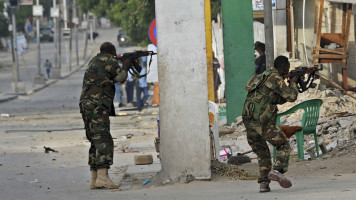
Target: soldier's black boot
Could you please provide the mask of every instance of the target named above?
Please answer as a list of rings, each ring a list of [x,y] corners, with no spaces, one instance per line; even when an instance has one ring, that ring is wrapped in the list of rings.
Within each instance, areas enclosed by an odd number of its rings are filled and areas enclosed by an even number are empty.
[[[260,188],[259,192],[261,193],[266,192],[270,192],[271,191],[269,186],[269,182],[261,182],[260,184]]]

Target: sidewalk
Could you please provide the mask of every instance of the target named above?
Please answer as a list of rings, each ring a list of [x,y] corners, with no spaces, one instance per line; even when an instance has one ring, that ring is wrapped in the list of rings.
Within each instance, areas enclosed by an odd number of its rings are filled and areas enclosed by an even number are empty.
[[[30,95],[57,82],[58,79],[49,79],[45,81],[45,84],[33,84],[33,81],[22,81],[25,86],[25,92],[15,93],[14,92],[12,88],[12,86],[13,82],[6,84],[1,84],[0,87],[0,103],[12,100],[18,98],[18,96],[23,95]],[[82,67],[83,67],[84,63],[80,64],[82,65],[76,66],[72,66],[73,71],[68,71],[62,70],[61,73],[61,79],[64,79],[72,74],[76,72]],[[13,76],[12,75],[10,71],[9,76]]]
[[[13,78],[12,69],[6,69],[2,71],[2,76],[7,77],[11,77],[11,81],[7,80],[1,83],[0,86],[0,103],[3,102],[10,101],[16,99],[20,96],[26,95],[30,95],[47,87],[57,82],[59,79],[47,79],[44,84],[34,84],[34,78],[20,81],[25,85],[25,92],[23,92],[15,93],[12,87],[13,81],[12,76]],[[61,67],[60,75],[61,79],[64,79],[81,69],[87,62],[89,58],[90,60],[91,55],[91,51],[89,49],[88,55],[86,61],[80,61],[78,66],[76,65],[72,65],[71,70],[69,70],[69,66],[65,65]],[[34,66],[27,66],[27,71],[31,71],[32,74],[36,72],[37,75],[37,68],[36,70]]]

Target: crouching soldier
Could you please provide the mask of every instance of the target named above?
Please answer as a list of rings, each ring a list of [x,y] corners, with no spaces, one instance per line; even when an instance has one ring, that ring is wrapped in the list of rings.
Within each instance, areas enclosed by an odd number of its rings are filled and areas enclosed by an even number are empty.
[[[249,81],[245,87],[248,92],[244,105],[242,116],[247,132],[247,140],[253,151],[258,157],[258,161],[260,173],[258,181],[260,184],[260,192],[270,192],[269,182],[274,181],[278,181],[281,186],[285,188],[288,188],[292,186],[292,182],[283,175],[288,169],[288,165],[290,153],[290,145],[288,139],[283,133],[280,127],[276,123],[276,118],[278,109],[276,104],[283,104],[287,102],[293,102],[297,99],[298,93],[296,84],[297,78],[295,77],[291,79],[288,86],[285,84],[283,76],[289,73],[290,64],[287,57],[280,56],[275,59],[273,67],[258,75],[253,76]],[[277,152],[276,161],[272,170],[271,154],[268,147],[267,142],[276,147]]]

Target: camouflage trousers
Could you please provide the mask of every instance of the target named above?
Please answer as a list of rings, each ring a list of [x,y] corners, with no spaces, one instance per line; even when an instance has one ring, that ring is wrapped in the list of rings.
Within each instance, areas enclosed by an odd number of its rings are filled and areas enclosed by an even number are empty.
[[[247,131],[247,140],[253,151],[258,157],[259,168],[260,172],[260,176],[257,182],[271,182],[268,178],[268,174],[271,170],[272,166],[271,155],[267,142],[276,147],[276,161],[274,164],[273,169],[278,171],[284,173],[288,171],[288,167],[289,159],[291,148],[288,140],[279,127],[279,126],[274,124],[270,125],[263,125],[257,122],[252,121],[248,120],[243,121]]]
[[[110,126],[109,113],[104,109],[94,105],[87,103],[80,103],[80,109],[85,126],[86,136],[89,141],[90,141],[91,145],[89,151],[89,159],[88,163],[90,167],[90,170],[95,170],[102,168],[109,168],[113,163],[113,155],[114,146],[112,137],[110,133]]]

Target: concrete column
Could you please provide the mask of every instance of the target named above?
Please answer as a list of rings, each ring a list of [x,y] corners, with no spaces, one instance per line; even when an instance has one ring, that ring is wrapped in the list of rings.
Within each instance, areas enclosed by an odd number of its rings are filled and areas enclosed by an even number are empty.
[[[177,178],[186,175],[191,175],[198,179],[211,179],[210,160],[210,146],[209,135],[207,71],[206,38],[205,31],[204,0],[172,0],[168,1],[164,0],[156,0],[156,11],[158,59],[158,65],[160,92],[160,102],[161,158],[162,169],[161,178],[164,183],[177,180]]]
[[[205,13],[206,33],[206,41],[207,61],[207,66],[208,86],[208,97],[209,101],[215,102],[215,96],[214,83],[213,64],[213,59],[212,40],[212,32],[211,13],[211,7],[210,0],[205,0]]]
[[[274,59],[274,46],[273,27],[272,7],[272,1],[264,1],[264,14],[265,34],[265,44],[266,64],[266,68],[270,68],[273,67]]]
[[[252,1],[230,0],[222,0],[223,27],[224,35],[225,74],[226,84],[227,115],[227,123],[230,124],[235,121],[236,117],[241,115],[243,106],[247,92],[243,89],[246,83],[254,74],[254,44],[252,4]]]

